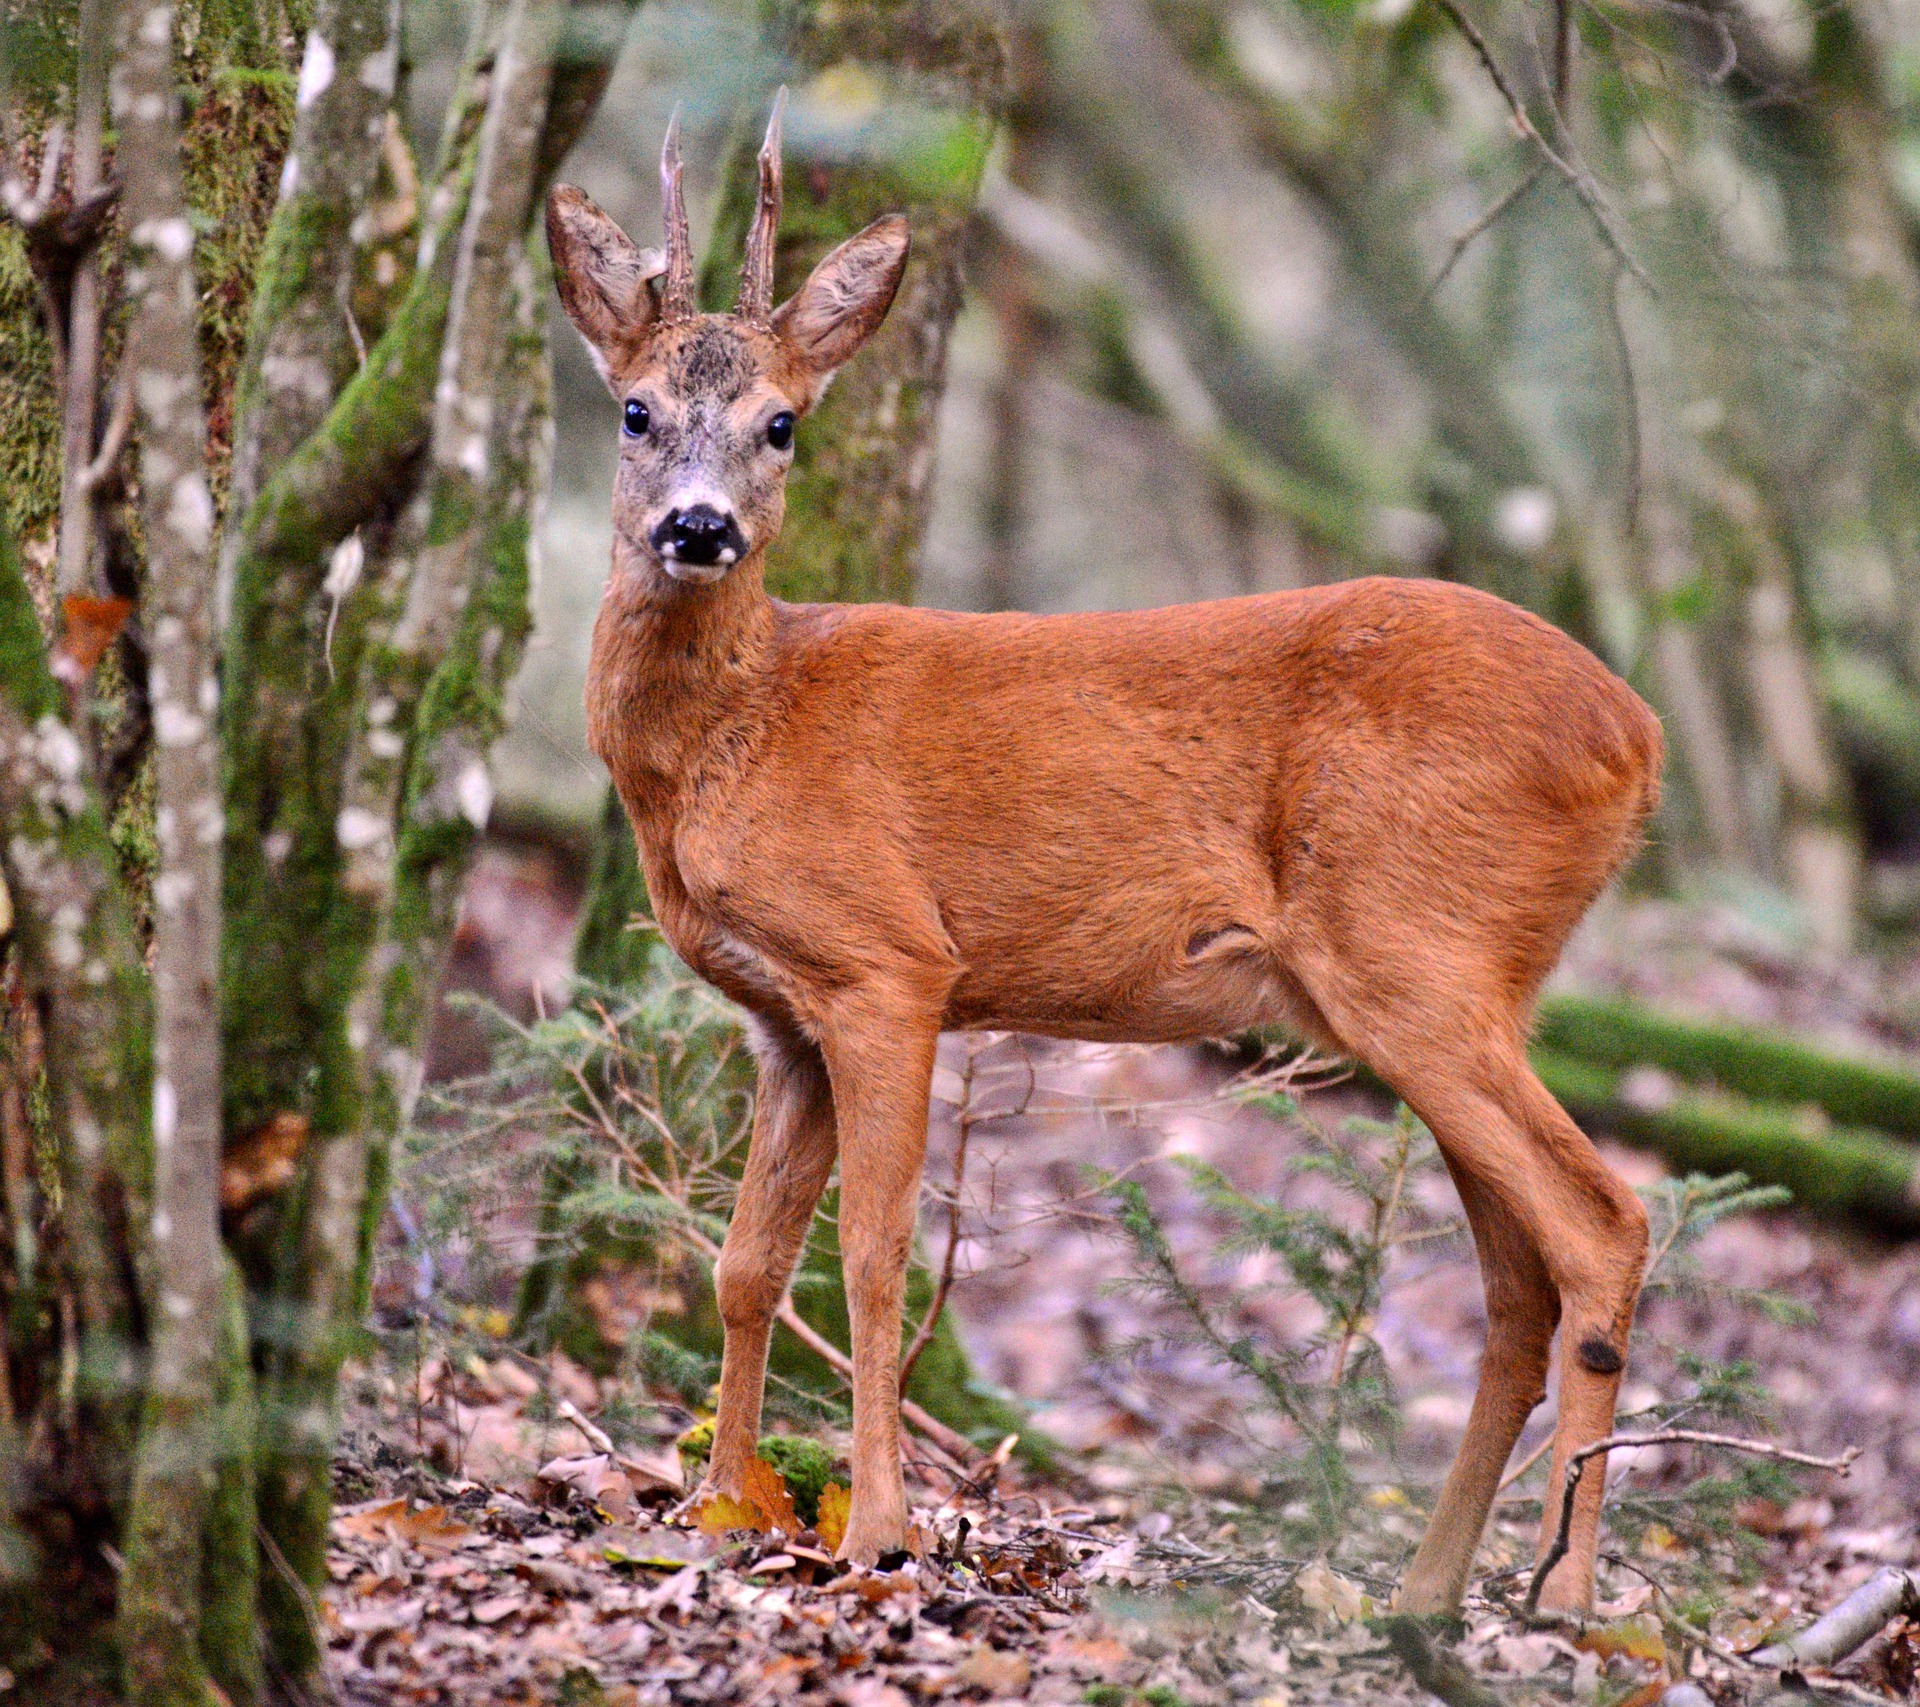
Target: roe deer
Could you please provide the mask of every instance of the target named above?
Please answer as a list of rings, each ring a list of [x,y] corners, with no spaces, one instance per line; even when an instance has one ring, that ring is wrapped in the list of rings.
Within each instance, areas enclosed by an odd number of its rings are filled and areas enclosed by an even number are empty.
[[[869,1562],[907,1539],[897,1413],[903,1279],[915,1223],[937,1037],[943,1029],[994,1028],[1100,1040],[1197,1040],[1275,1022],[1369,1065],[1433,1131],[1471,1223],[1487,1293],[1487,1350],[1464,1441],[1400,1594],[1407,1610],[1456,1609],[1503,1466],[1545,1383],[1556,1325],[1564,1345],[1553,1467],[1610,1430],[1647,1245],[1644,1210],[1530,1070],[1524,1046],[1531,1000],[1578,919],[1635,846],[1658,794],[1662,733],[1647,705],[1573,640],[1522,610],[1458,584],[1383,578],[1162,610],[1044,617],[778,602],[763,590],[763,559],[780,528],[795,425],[886,316],[907,262],[907,222],[884,217],[830,252],[783,307],[771,303],[782,159],[776,106],[735,312],[696,312],[675,126],[663,152],[666,249],[643,252],[581,191],[555,188],[546,214],[559,294],[625,414],[610,571],[596,623],[587,691],[591,740],[625,802],[659,925],[683,959],[750,1013],[760,1082],[749,1157],[715,1279],[726,1339],[709,1486],[737,1495],[757,1441],[770,1327],[836,1155],[854,1374],[852,1507],[841,1556]],[[1561,1609],[1589,1604],[1604,1476],[1585,1476],[1566,1555],[1543,1598]]]

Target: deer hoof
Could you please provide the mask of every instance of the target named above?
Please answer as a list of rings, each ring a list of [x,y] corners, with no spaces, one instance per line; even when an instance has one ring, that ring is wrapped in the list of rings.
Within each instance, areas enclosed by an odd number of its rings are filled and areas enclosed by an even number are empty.
[[[863,1523],[856,1510],[835,1557],[846,1563],[873,1566],[885,1555],[901,1551],[906,1545],[906,1527],[904,1519],[890,1522],[881,1520]]]

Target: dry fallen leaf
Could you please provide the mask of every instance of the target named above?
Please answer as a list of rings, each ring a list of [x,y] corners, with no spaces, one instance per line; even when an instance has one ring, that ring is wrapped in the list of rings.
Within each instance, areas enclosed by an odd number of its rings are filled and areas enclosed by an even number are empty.
[[[294,1111],[280,1111],[237,1143],[222,1158],[220,1187],[222,1212],[231,1216],[240,1214],[262,1198],[284,1189],[296,1176],[298,1159],[306,1144],[310,1130],[309,1118]]]
[[[432,1505],[409,1510],[409,1501],[403,1497],[353,1509],[334,1518],[334,1530],[345,1537],[376,1541],[389,1540],[424,1551],[450,1553],[474,1533],[468,1526],[451,1517],[444,1506]]]
[[[803,1527],[796,1512],[783,1475],[775,1466],[757,1457],[749,1463],[744,1479],[744,1495],[762,1514],[763,1521],[760,1526],[764,1532],[778,1530],[790,1535],[797,1534]]]
[[[63,600],[64,630],[55,656],[54,673],[64,681],[80,682],[90,675],[109,646],[118,638],[134,608],[131,600],[121,597],[96,598],[72,593]]]
[[[1340,1576],[1320,1561],[1315,1561],[1302,1569],[1293,1582],[1304,1608],[1336,1621],[1351,1622],[1368,1616],[1371,1610],[1370,1598],[1352,1581]]]
[[[528,1602],[524,1595],[511,1593],[495,1596],[475,1604],[470,1610],[470,1616],[475,1623],[489,1625],[500,1621],[527,1606]]]
[[[844,1539],[851,1507],[851,1491],[836,1482],[828,1482],[821,1492],[815,1526],[824,1547],[830,1553],[836,1552]]]
[[[717,1535],[735,1530],[750,1530],[764,1534],[779,1531],[791,1536],[803,1529],[780,1470],[756,1457],[748,1466],[741,1498],[717,1493],[700,1504],[692,1514],[696,1526],[705,1533]]]
[[[953,1671],[953,1685],[958,1688],[980,1688],[991,1697],[1013,1696],[1025,1690],[1031,1678],[1031,1666],[1023,1654],[980,1646],[969,1653]]]
[[[1661,1629],[1652,1619],[1642,1617],[1624,1620],[1613,1624],[1589,1626],[1573,1640],[1577,1648],[1594,1653],[1603,1660],[1619,1656],[1664,1665],[1667,1660],[1667,1649]]]
[[[404,1496],[335,1512],[333,1528],[343,1536],[357,1539],[378,1540],[387,1538],[387,1523],[406,1514],[409,1502]]]
[[[704,1533],[716,1536],[739,1530],[765,1531],[760,1510],[751,1502],[718,1494],[710,1497],[695,1509],[692,1514],[696,1527]]]
[[[677,1493],[684,1488],[683,1468],[677,1453],[670,1447],[659,1452],[642,1455],[621,1454],[617,1462],[637,1487],[660,1487]]]

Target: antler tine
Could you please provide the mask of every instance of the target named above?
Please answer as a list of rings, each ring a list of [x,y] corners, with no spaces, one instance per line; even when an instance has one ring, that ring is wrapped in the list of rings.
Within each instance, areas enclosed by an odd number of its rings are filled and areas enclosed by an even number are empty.
[[[691,318],[696,313],[690,238],[684,199],[679,134],[681,113],[676,105],[662,146],[661,171],[666,249],[666,269],[662,284],[660,319],[666,322]]]
[[[754,219],[748,234],[735,314],[749,324],[764,325],[770,321],[773,304],[775,254],[782,197],[783,118],[789,92],[783,84],[775,96],[766,135],[758,156],[758,197]]]

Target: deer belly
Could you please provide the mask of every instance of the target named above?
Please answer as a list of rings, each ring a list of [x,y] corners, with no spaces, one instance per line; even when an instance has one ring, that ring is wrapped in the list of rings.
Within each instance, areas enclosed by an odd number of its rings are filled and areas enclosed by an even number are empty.
[[[1313,1004],[1286,967],[1269,934],[1225,921],[1190,929],[1181,937],[1135,945],[1027,941],[1014,953],[966,956],[967,968],[950,1001],[948,1023],[956,1029],[1002,1029],[1100,1041],[1178,1042],[1225,1036],[1259,1026],[1283,1025],[1298,1031],[1315,1032]]]

